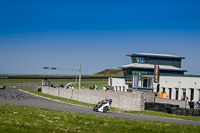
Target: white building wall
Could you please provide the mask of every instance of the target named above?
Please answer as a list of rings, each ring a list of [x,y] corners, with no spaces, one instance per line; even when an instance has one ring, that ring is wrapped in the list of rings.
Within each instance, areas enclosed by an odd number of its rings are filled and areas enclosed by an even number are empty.
[[[198,89],[200,89],[200,78],[198,77],[179,77],[165,76],[161,76],[160,79],[160,91],[162,91],[161,87],[162,88],[165,88],[165,90],[169,96],[169,89],[167,88],[172,88],[172,99],[175,99],[176,97],[176,88],[178,88],[179,89],[178,100],[181,100],[181,96],[183,95],[183,89],[186,89],[186,95],[190,101],[191,95],[191,88],[194,89],[194,101],[198,101],[199,100],[198,93]],[[155,82],[154,84],[154,88],[156,88],[157,84]]]
[[[128,87],[129,86],[125,84],[125,79],[123,78],[112,78],[112,86],[113,86],[115,91],[123,91],[124,89],[122,88],[125,88],[125,91],[127,91]],[[108,80],[108,84],[110,87],[110,77]]]
[[[200,96],[199,97],[200,82],[200,78],[198,77],[181,77],[165,76],[161,76],[160,79],[160,92],[164,90],[162,89],[165,88],[165,92],[167,93],[169,99],[169,88],[173,89],[172,90],[171,99],[176,99],[176,88],[178,88],[179,92],[178,96],[178,100],[181,100],[181,96],[183,95],[183,89],[186,89],[186,95],[190,101],[191,97],[191,88],[194,89],[194,101],[198,101]],[[124,88],[125,86],[125,91],[127,91],[128,87],[128,85],[126,85],[125,80],[124,78],[112,78],[112,86],[113,86],[115,91],[124,91],[123,87]],[[155,83],[153,84],[154,90],[155,93],[157,90],[157,83]],[[109,77],[108,84],[109,86],[110,84],[110,79]]]

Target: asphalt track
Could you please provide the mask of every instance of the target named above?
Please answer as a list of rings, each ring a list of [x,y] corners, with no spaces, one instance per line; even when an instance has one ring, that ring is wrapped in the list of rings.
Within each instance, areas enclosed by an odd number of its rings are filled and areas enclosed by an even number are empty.
[[[149,116],[138,115],[122,113],[113,112],[109,111],[107,113],[93,112],[91,108],[79,106],[61,102],[55,101],[41,97],[27,93],[17,90],[7,89],[9,90],[4,89],[6,90],[0,90],[0,103],[12,104],[16,105],[20,105],[32,107],[48,109],[65,111],[67,112],[84,113],[97,115],[113,117],[123,118],[140,120],[155,121],[157,121],[169,123],[183,124],[188,125],[193,125],[200,126],[200,121],[183,120],[177,119],[172,119],[164,118]]]

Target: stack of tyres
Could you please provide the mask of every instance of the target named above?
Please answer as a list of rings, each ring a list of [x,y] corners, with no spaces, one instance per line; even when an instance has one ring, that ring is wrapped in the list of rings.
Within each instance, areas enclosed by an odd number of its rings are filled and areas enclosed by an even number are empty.
[[[154,108],[153,106],[153,111],[155,111],[159,112],[160,110],[160,106],[162,106],[158,103],[155,103]]]
[[[171,107],[175,107],[179,108],[179,105],[171,105]]]
[[[160,110],[159,106],[154,106],[153,109],[153,111],[155,111],[159,112]]]
[[[145,110],[148,110],[150,105],[149,106],[150,103],[149,102],[145,102],[144,107]]]
[[[147,103],[146,101],[145,106],[145,110],[151,110],[155,111],[160,112],[168,113],[176,115],[191,116],[200,116],[200,109],[193,109],[179,108],[179,105],[174,105],[162,103]]]
[[[152,110],[153,112],[153,107],[155,107],[155,103],[150,103],[149,111],[150,110]]]
[[[150,103],[149,102],[145,102],[145,104],[144,109],[147,110],[150,108]]]
[[[199,116],[199,110],[197,109],[191,109],[192,111],[192,116]]]
[[[160,113],[161,112],[164,112],[165,111],[164,104],[159,104],[161,103],[157,104],[159,108]]]
[[[181,115],[181,110],[182,109],[178,108],[177,107],[175,115],[176,114],[177,115]]]
[[[186,109],[184,108],[180,108],[181,112],[181,115],[186,116],[187,112],[186,114]]]
[[[168,113],[173,114],[175,115],[176,113],[176,109],[177,111],[178,107],[171,107],[170,110],[171,111]]]
[[[186,115],[188,116],[192,116],[192,110],[190,109],[186,109]]]
[[[169,113],[171,105],[169,104],[165,104],[164,103],[162,112],[167,113]]]

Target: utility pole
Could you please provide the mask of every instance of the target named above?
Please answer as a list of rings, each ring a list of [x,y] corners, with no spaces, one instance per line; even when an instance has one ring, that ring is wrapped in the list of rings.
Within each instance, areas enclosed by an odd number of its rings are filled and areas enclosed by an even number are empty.
[[[82,64],[80,63],[79,76],[79,88],[80,90],[81,82],[81,68]]]
[[[112,81],[112,75],[110,75],[110,86],[109,90],[112,90],[113,92]],[[116,89],[116,91],[117,91],[117,90]]]

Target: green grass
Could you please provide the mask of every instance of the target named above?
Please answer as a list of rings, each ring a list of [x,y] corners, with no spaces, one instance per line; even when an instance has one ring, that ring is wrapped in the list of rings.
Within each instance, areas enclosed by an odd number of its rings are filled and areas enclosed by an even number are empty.
[[[0,84],[4,84],[15,83],[29,83],[42,82],[42,79],[0,79]],[[52,83],[55,82],[61,82],[66,83],[71,82],[75,82],[75,79],[49,79]],[[81,81],[105,81],[105,82],[109,80],[107,79],[81,79]],[[78,80],[77,81],[78,83]]]
[[[111,111],[121,112],[123,113],[127,113],[141,115],[152,116],[161,117],[175,119],[182,119],[187,120],[200,121],[200,117],[190,116],[185,116],[173,115],[171,114],[158,112],[145,110],[146,111],[128,111],[122,110],[115,108],[111,108]],[[46,94],[39,92],[35,91],[37,90],[23,89],[24,90],[29,92],[35,94],[49,98],[56,100],[61,100],[59,101],[70,103],[84,106],[89,107],[94,107],[94,104],[90,104],[86,103],[73,100],[59,97]]]
[[[179,132],[186,133],[190,132],[191,133],[198,133],[200,130],[200,126],[193,126],[185,125],[173,124],[158,122],[147,121],[133,120],[116,118],[108,117],[98,116],[87,114],[71,113],[60,111],[56,111],[44,109],[34,108],[22,106],[9,105],[5,104],[0,104],[0,132],[13,133],[22,133],[26,132],[31,133],[39,133],[44,132],[51,133],[68,132],[95,133],[93,132],[104,133],[123,133],[127,132],[133,133],[131,132],[144,133],[157,132],[168,133]]]
[[[200,121],[200,117],[194,116],[186,116],[176,115],[165,113],[153,111],[147,110],[143,111],[123,111],[124,113],[128,113],[142,115],[152,116],[161,117],[175,119],[182,119],[187,120]]]

